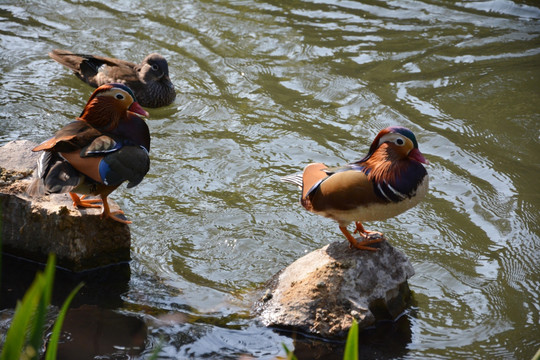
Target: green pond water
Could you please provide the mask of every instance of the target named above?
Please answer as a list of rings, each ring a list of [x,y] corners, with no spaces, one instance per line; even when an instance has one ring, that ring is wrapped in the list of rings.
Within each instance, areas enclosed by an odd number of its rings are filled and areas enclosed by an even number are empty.
[[[396,323],[382,324],[363,336],[360,352],[365,359],[531,359],[540,346],[540,6],[534,1],[332,1],[328,0],[284,1],[107,1],[45,0],[41,1],[0,1],[0,145],[19,138],[40,142],[79,115],[93,90],[46,55],[54,48],[111,56],[137,62],[153,51],[166,56],[178,97],[171,106],[149,110],[152,139],[151,170],[142,183],[133,189],[120,188],[111,195],[132,222],[132,262],[104,275],[96,274],[72,305],[71,331],[63,340],[80,348],[71,358],[144,359],[161,343],[160,359],[238,359],[242,356],[265,359],[284,356],[283,343],[303,359],[340,359],[344,345],[267,329],[249,315],[255,291],[280,270],[307,253],[334,241],[345,241],[334,221],[308,213],[298,203],[298,189],[279,182],[279,177],[301,170],[310,161],[333,166],[362,158],[378,131],[389,125],[407,126],[416,134],[421,151],[429,161],[430,192],[420,205],[388,221],[367,223],[366,228],[384,232],[391,243],[409,257],[417,273],[409,281],[415,301]],[[20,296],[32,275],[23,276],[16,262],[3,268],[4,282],[0,298]],[[0,325],[5,327],[15,303],[4,302]],[[74,284],[59,275],[57,291],[65,294]],[[88,325],[88,318],[99,319],[99,331]]]

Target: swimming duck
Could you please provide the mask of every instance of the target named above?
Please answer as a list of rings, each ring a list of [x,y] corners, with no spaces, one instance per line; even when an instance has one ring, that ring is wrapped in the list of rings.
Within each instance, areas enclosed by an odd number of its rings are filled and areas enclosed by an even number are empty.
[[[72,70],[79,79],[96,88],[106,83],[121,83],[127,85],[135,94],[141,106],[153,108],[165,106],[171,104],[176,96],[174,85],[170,82],[168,64],[164,57],[156,53],[150,54],[139,64],[113,58],[91,55],[77,54],[64,50],[55,49],[49,53],[50,57],[61,64]]]
[[[302,189],[301,204],[309,211],[336,220],[340,229],[352,247],[365,250],[377,250],[369,245],[382,241],[385,237],[379,232],[365,230],[361,222],[383,220],[397,215],[417,205],[427,193],[429,178],[423,164],[429,164],[419,150],[415,135],[407,128],[395,126],[382,129],[372,143],[366,156],[360,160],[337,168],[330,168],[321,163],[313,163],[306,166],[303,172],[283,177],[282,181],[298,185]],[[346,228],[353,221],[356,226],[354,233],[358,233],[363,239],[359,242]]]
[[[44,151],[38,160],[36,177],[26,192],[32,196],[69,192],[75,207],[102,207],[101,217],[128,224],[132,222],[117,217],[124,211],[111,212],[107,200],[108,195],[126,180],[128,189],[139,184],[149,170],[150,133],[147,124],[140,116],[148,117],[148,113],[140,106],[131,90],[123,84],[107,84],[99,87],[94,91],[81,114],[78,118],[61,129],[54,136],[35,147],[32,151]],[[85,199],[86,195],[99,195],[102,199]],[[85,194],[81,198],[78,194]]]

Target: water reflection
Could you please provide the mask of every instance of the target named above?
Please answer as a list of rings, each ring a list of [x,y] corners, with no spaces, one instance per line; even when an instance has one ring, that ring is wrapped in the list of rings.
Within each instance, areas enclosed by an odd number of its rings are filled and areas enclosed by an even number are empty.
[[[63,359],[67,360],[74,359],[92,359],[101,358],[107,353],[107,358],[126,359],[140,354],[145,349],[147,330],[145,322],[136,316],[128,315],[90,305],[84,305],[77,308],[71,308],[66,314],[62,331],[62,335],[58,347],[57,359]]]
[[[89,271],[75,273],[58,268],[55,274],[54,287],[51,304],[60,307],[72,290],[81,282],[85,284],[72,301],[72,307],[77,307],[85,304],[114,309],[123,306],[122,296],[129,288],[131,270],[128,263],[124,263]],[[0,309],[14,308],[18,299],[21,299],[23,295],[35,278],[36,272],[43,271],[44,265],[24,260],[4,253],[1,260],[2,266],[0,284]]]

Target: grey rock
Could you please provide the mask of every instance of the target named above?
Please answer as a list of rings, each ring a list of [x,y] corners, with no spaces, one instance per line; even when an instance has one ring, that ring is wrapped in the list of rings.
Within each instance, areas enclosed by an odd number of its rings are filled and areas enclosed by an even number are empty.
[[[410,296],[407,279],[414,275],[414,269],[404,254],[390,245],[387,241],[383,241],[376,252],[350,249],[347,242],[336,242],[314,251],[297,260],[275,276],[265,287],[264,294],[255,305],[255,311],[261,321],[267,326],[289,329],[326,338],[345,338],[354,318],[358,323],[361,330],[383,319],[394,319],[406,309]]]
[[[80,209],[74,207],[69,194],[54,194],[38,198],[31,198],[24,192],[32,179],[32,175],[39,155],[30,150],[38,144],[26,140],[10,142],[0,148],[0,238],[3,252],[38,262],[45,262],[49,253],[56,253],[57,265],[75,271],[80,271],[114,264],[130,260],[130,248],[131,242],[129,226],[118,222],[100,218],[101,209],[95,208]],[[119,209],[118,205],[109,199],[109,203],[112,211]]]

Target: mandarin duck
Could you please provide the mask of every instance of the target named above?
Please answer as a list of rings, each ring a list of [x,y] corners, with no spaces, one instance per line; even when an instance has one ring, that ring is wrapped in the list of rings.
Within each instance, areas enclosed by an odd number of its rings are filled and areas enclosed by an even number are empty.
[[[32,196],[69,192],[75,207],[101,207],[98,202],[102,203],[102,218],[110,218],[116,221],[127,224],[132,223],[116,216],[124,211],[111,212],[107,200],[108,195],[124,182],[128,181],[127,187],[130,188],[140,183],[149,169],[150,134],[147,124],[140,116],[148,117],[148,113],[139,105],[132,91],[124,84],[109,84],[101,86],[94,91],[81,114],[78,118],[61,129],[54,136],[35,147],[32,151],[44,151],[38,160],[36,176],[26,192]],[[102,199],[85,199],[86,195],[99,195]],[[84,194],[80,198],[77,194]]]
[[[139,64],[113,58],[90,55],[78,54],[63,50],[55,49],[48,54],[52,59],[72,70],[79,79],[96,88],[106,83],[122,83],[132,89],[141,106],[153,108],[165,106],[171,104],[176,96],[174,85],[170,82],[168,64],[165,58],[159,54],[153,53],[149,55]]]
[[[429,164],[419,150],[415,135],[408,129],[396,126],[382,129],[372,143],[366,156],[360,160],[337,168],[329,168],[321,163],[313,163],[306,166],[303,172],[283,177],[282,181],[298,185],[302,189],[301,204],[309,211],[336,220],[340,229],[349,242],[351,247],[367,250],[377,250],[369,245],[382,241],[384,238],[382,233],[363,229],[362,222],[383,220],[397,215],[415,206],[426,195],[429,181],[427,172],[423,164]],[[355,222],[356,228],[354,233],[358,233],[364,239],[358,242],[346,228],[351,222]]]

